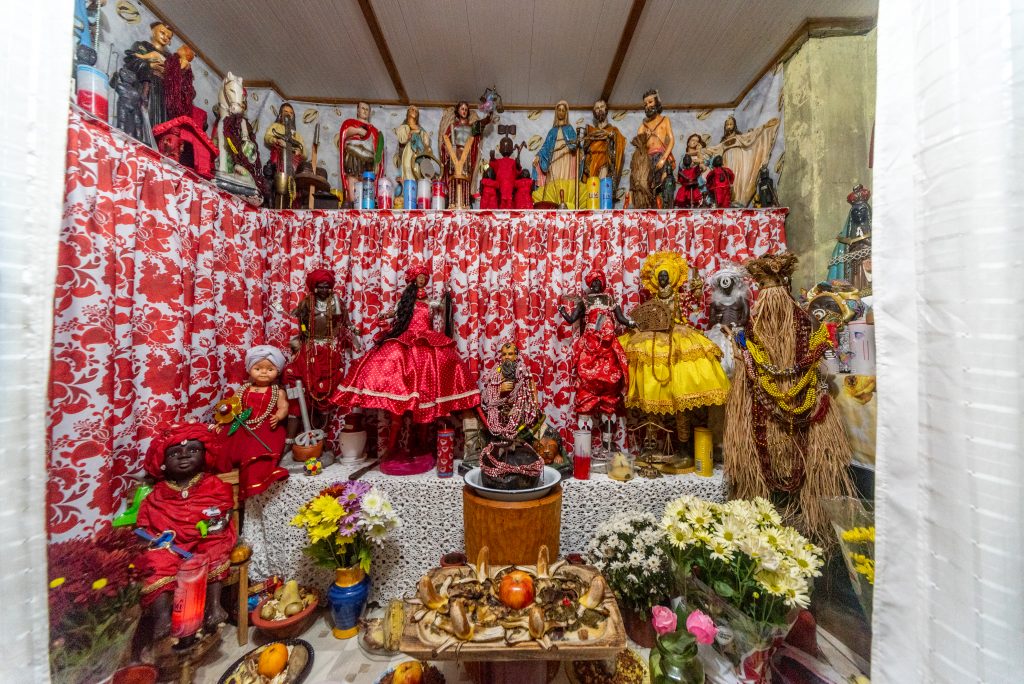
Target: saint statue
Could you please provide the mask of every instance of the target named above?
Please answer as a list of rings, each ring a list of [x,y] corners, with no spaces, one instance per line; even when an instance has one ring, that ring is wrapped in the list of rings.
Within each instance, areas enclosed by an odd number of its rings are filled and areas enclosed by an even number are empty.
[[[339,152],[341,160],[341,173],[345,181],[342,191],[346,202],[351,202],[355,196],[355,184],[362,181],[363,172],[372,171],[378,179],[383,171],[384,143],[382,133],[370,123],[371,110],[368,103],[360,102],[357,106],[357,118],[345,120],[341,125],[339,137]]]
[[[577,209],[579,201],[584,195],[577,186],[578,180],[577,152],[579,144],[576,131],[569,122],[568,102],[561,100],[556,105],[553,124],[534,160],[534,170],[537,186],[533,196],[534,202],[545,202]]]
[[[166,60],[169,55],[168,47],[173,37],[172,30],[165,24],[159,21],[151,24],[151,33],[150,40],[135,41],[125,52],[124,66],[135,73],[141,88],[142,101],[148,113],[148,128],[164,122],[168,119],[164,104],[163,77],[165,72]]]
[[[261,205],[269,193],[260,163],[258,146],[252,126],[245,116],[246,106],[245,93],[242,79],[229,72],[223,81],[215,111],[216,117],[213,127],[212,139],[218,151],[215,181],[218,186],[227,191],[240,196],[255,207]]]
[[[716,155],[713,159],[711,165],[712,167],[705,176],[706,187],[713,201],[715,207],[728,208],[732,206],[733,194],[733,187],[735,180],[735,174],[731,169],[723,165],[723,159],[721,155]]]
[[[340,297],[334,290],[336,280],[333,271],[320,268],[309,272],[306,277],[307,293],[291,314],[298,321],[299,333],[292,341],[292,347],[297,349],[295,355],[284,371],[284,386],[294,386],[297,380],[302,382],[306,405],[310,411],[310,421],[315,429],[320,429],[328,424],[328,415],[334,408],[328,398],[344,377],[344,350],[349,347],[359,349],[358,332],[350,323]],[[300,430],[298,402],[292,402],[288,425],[288,439],[293,441]]]
[[[470,207],[473,182],[473,176],[476,172],[481,138],[485,127],[491,122],[492,112],[481,120],[477,113],[472,111],[468,102],[461,101],[453,108],[446,109],[442,117],[438,135],[443,179],[447,184],[449,209],[462,209]]]
[[[673,152],[675,141],[671,123],[663,113],[663,109],[657,89],[651,89],[644,93],[643,98],[645,117],[638,130],[638,136],[646,133],[646,152],[653,168],[649,182],[650,189],[656,197],[661,197],[663,207],[671,206],[675,194],[674,171],[675,162]]]
[[[276,121],[269,126],[264,136],[264,143],[269,151],[269,168],[264,171],[271,178],[274,195],[273,207],[281,209],[291,207],[296,193],[294,177],[299,165],[304,159],[305,151],[303,138],[295,128],[296,118],[293,106],[286,102],[281,105]]]
[[[609,123],[607,119],[608,112],[606,100],[597,100],[593,106],[593,124],[586,127],[583,140],[583,160],[581,177],[584,182],[592,176],[602,178],[609,177],[613,179],[613,197],[615,196],[621,176],[626,152],[626,141],[619,129]]]
[[[396,165],[400,171],[399,181],[410,180],[421,180],[424,176],[416,160],[424,155],[433,159],[433,153],[430,146],[429,132],[422,128],[419,123],[419,108],[412,104],[407,110],[405,121],[394,130],[399,145]]]
[[[735,117],[730,115],[725,121],[722,138],[719,144],[706,149],[705,155],[708,159],[718,155],[723,157],[724,165],[733,171],[735,178],[733,200],[743,206],[748,206],[754,194],[760,168],[768,162],[778,132],[779,118],[774,118],[745,133],[741,133],[738,129]]]
[[[846,280],[851,282],[859,291],[862,296],[870,295],[872,290],[871,277],[871,208],[868,202],[871,195],[869,190],[858,184],[846,198],[851,208],[843,229],[837,238],[837,244],[833,251],[827,276],[828,280]]]
[[[482,398],[482,402],[488,432],[495,438],[510,441],[521,432],[534,426],[541,414],[537,399],[536,385],[532,374],[526,364],[520,357],[519,349],[516,343],[509,341],[502,345],[498,362],[490,378],[486,378]]]

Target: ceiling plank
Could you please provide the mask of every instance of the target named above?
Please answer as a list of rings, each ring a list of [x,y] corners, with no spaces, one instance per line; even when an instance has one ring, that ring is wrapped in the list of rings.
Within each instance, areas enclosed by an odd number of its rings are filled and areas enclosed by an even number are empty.
[[[634,0],[623,29],[615,55],[609,69],[601,95],[601,99],[607,101],[612,93],[621,68],[631,43],[642,13],[646,4],[646,0]]]
[[[397,95],[400,104],[409,104],[409,99],[394,61],[391,52],[382,32],[379,22],[369,0],[358,0],[358,4],[390,77]]]

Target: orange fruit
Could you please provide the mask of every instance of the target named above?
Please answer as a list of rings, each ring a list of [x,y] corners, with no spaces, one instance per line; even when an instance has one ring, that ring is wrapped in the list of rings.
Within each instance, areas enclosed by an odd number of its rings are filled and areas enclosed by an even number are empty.
[[[393,676],[393,684],[421,684],[423,673],[422,663],[415,661],[408,661],[400,664],[395,668]]]
[[[270,678],[274,677],[281,673],[287,665],[288,659],[288,652],[287,647],[283,644],[278,642],[270,644],[261,652],[258,662],[257,671],[262,676]]]

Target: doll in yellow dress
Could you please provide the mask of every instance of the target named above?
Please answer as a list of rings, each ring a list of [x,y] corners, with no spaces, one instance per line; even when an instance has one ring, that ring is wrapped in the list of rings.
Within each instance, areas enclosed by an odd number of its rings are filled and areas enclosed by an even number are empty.
[[[716,345],[686,322],[680,303],[679,288],[688,280],[688,263],[677,253],[661,251],[650,255],[641,270],[641,281],[652,297],[631,312],[631,316],[637,323],[638,329],[619,338],[628,360],[629,378],[625,401],[625,407],[638,409],[646,413],[669,415],[704,406],[724,404],[728,396],[729,380],[720,363],[721,351]]]

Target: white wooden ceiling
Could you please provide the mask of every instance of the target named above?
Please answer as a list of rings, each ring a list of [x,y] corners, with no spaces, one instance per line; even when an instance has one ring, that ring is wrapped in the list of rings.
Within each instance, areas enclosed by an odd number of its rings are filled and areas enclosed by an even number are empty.
[[[485,86],[496,85],[508,105],[548,105],[562,98],[584,107],[600,96],[633,4],[632,0],[364,0],[375,14],[401,84],[411,102],[433,103],[475,98]],[[271,81],[290,99],[400,101],[400,97],[357,0],[147,0],[147,4],[170,23],[220,71],[233,71],[248,82]],[[875,17],[879,0],[648,0],[644,6],[610,98],[613,105],[637,105],[645,89],[657,87],[665,104],[723,104],[737,100],[799,28],[808,20]]]

